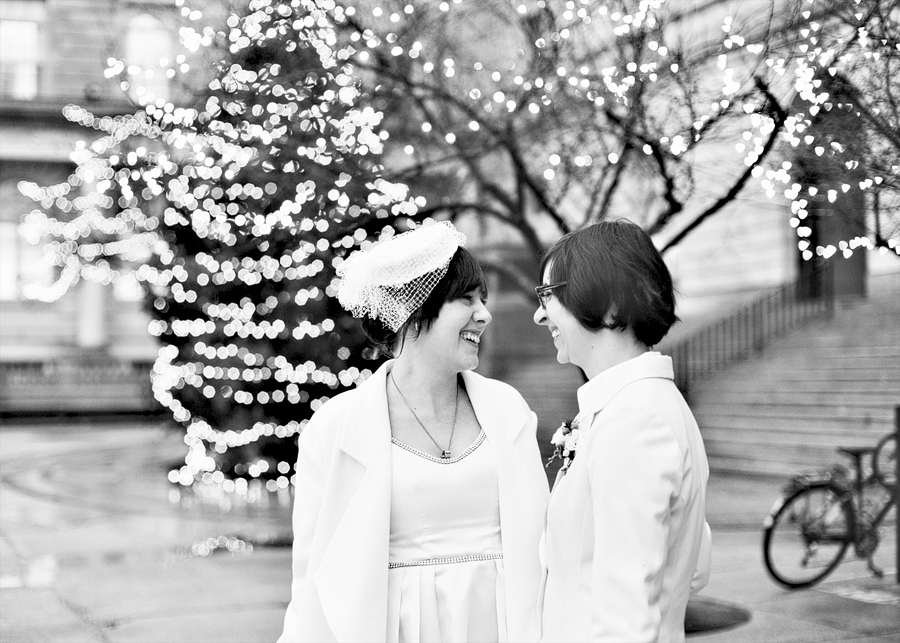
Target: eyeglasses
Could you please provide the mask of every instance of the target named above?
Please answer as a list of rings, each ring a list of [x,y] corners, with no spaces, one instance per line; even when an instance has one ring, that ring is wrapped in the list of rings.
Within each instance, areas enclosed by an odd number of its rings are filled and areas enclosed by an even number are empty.
[[[542,307],[545,307],[547,302],[552,294],[552,291],[557,288],[567,285],[567,282],[559,282],[557,283],[547,284],[539,286],[534,289],[537,296]]]

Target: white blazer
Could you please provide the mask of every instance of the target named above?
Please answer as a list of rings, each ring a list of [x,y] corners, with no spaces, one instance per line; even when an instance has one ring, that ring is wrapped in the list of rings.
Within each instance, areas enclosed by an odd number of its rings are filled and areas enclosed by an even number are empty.
[[[546,575],[542,603],[542,641],[683,641],[686,604],[692,591],[699,591],[708,581],[710,558],[710,533],[705,518],[705,493],[709,470],[701,435],[691,412],[673,382],[671,358],[652,351],[606,370],[578,389],[579,427],[586,431],[580,439],[573,462],[554,487],[548,509],[548,522],[542,549]]]
[[[389,535],[392,479],[391,437],[386,392],[386,377],[391,365],[389,361],[357,388],[334,397],[318,410],[300,435],[295,487],[292,595],[279,642],[310,641],[382,641],[386,638]],[[538,605],[541,577],[538,550],[549,492],[535,437],[537,418],[514,388],[468,371],[462,374],[471,403],[497,461],[508,635],[511,641],[536,641],[540,634]]]

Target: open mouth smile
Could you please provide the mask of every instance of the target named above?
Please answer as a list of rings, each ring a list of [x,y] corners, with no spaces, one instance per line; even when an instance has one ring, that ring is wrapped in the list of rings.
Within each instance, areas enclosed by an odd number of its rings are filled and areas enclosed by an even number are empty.
[[[480,336],[476,333],[468,331],[461,333],[461,338],[475,345],[476,346],[480,345]]]

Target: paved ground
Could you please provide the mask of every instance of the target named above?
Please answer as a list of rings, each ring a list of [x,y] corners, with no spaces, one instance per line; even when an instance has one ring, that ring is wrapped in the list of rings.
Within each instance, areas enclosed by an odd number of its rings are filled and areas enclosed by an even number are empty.
[[[157,428],[67,426],[17,427],[0,424],[0,642],[34,641],[178,642],[259,642],[276,640],[290,588],[289,548],[270,546],[244,547],[244,543],[270,543],[289,538],[289,502],[222,507],[220,498],[180,498],[165,479],[167,464],[181,457],[180,436]],[[778,587],[766,575],[760,558],[760,523],[779,492],[780,481],[716,476],[711,479],[709,514],[715,533],[712,581],[692,606],[693,625],[733,622],[749,613],[749,619],[733,627],[691,635],[692,640],[705,642],[779,641],[896,641],[900,630],[900,586],[897,582],[894,529],[884,530],[878,561],[888,571],[883,581],[872,578],[861,561],[842,564],[828,581],[815,588],[791,592]]]

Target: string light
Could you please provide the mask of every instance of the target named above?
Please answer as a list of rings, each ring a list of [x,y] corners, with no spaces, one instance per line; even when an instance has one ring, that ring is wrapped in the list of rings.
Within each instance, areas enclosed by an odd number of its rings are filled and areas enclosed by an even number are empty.
[[[735,15],[725,18],[710,51],[697,59],[681,48],[670,25],[679,12],[663,1],[523,0],[487,9],[478,2],[381,1],[343,7],[330,0],[251,0],[243,13],[228,15],[222,25],[201,27],[202,13],[178,3],[186,23],[180,33],[186,49],[202,60],[224,58],[202,98],[192,108],[140,93],[140,111],[119,117],[98,116],[83,108],[69,105],[63,114],[97,135],[71,153],[76,168],[66,183],[54,186],[19,185],[38,207],[22,221],[29,238],[51,238],[46,257],[60,272],[56,283],[32,295],[50,301],[84,278],[113,283],[131,277],[144,285],[154,318],[148,330],[163,343],[153,370],[153,394],[186,429],[186,464],[170,473],[172,482],[251,493],[242,480],[264,480],[279,489],[288,458],[251,469],[249,459],[226,465],[233,449],[249,454],[295,437],[312,410],[372,373],[358,334],[333,302],[335,270],[347,253],[401,230],[426,202],[404,184],[386,180],[381,163],[396,171],[433,164],[442,171],[474,150],[501,150],[510,131],[522,148],[515,171],[547,207],[556,207],[565,225],[581,225],[587,196],[628,183],[611,177],[656,166],[673,185],[666,197],[685,199],[692,193],[691,171],[705,149],[717,150],[724,131],[738,169],[750,168],[769,196],[791,198],[792,224],[805,253],[845,253],[875,244],[875,235],[861,235],[832,250],[811,247],[808,216],[814,198],[832,203],[851,191],[886,194],[884,235],[890,244],[897,235],[896,192],[899,164],[876,170],[844,140],[823,140],[811,127],[819,112],[849,109],[829,96],[821,78],[869,64],[882,46],[877,25],[857,22],[853,48],[839,52],[829,41],[830,28],[810,1],[798,56],[772,42],[759,42]],[[840,160],[849,171],[864,167],[865,175],[808,193],[796,163],[760,165],[776,124],[753,78],[789,85],[799,98],[784,125],[784,146]],[[203,66],[181,54],[161,63],[155,73],[171,78],[200,73]],[[147,73],[111,56],[106,76],[133,88]],[[457,36],[478,10],[485,17],[486,40]],[[405,101],[402,113],[383,114],[374,106],[393,105],[399,95]],[[491,156],[491,171],[502,171]]]
[[[800,14],[798,55],[792,58],[767,58],[766,63],[777,75],[788,78],[796,96],[781,138],[793,154],[808,159],[805,163],[775,162],[759,174],[761,185],[770,198],[786,198],[790,201],[791,224],[798,238],[797,247],[804,259],[829,258],[837,254],[848,259],[858,248],[900,255],[900,157],[895,140],[883,132],[897,131],[896,112],[886,108],[895,98],[890,95],[891,61],[896,61],[900,51],[892,39],[886,37],[872,38],[873,33],[887,34],[897,13],[889,4],[874,1],[853,0],[858,9],[828,13],[809,5]],[[870,220],[856,222],[855,228],[863,227],[871,232],[829,242],[812,243],[813,228],[809,221],[813,212],[833,210],[844,199],[854,199],[870,206]],[[817,176],[810,179],[809,163],[815,164]],[[857,34],[855,39],[847,39],[848,32]]]
[[[253,0],[245,14],[227,17],[228,31],[184,28],[181,35],[189,51],[209,50],[224,37],[229,47],[228,59],[211,80],[200,110],[157,99],[139,101],[143,108],[133,114],[107,118],[73,105],[63,111],[67,119],[99,133],[92,142],[79,144],[71,155],[76,168],[66,183],[47,187],[25,182],[19,188],[39,206],[22,221],[30,237],[52,239],[47,247],[52,262],[62,270],[56,283],[35,296],[54,300],[82,278],[109,284],[129,277],[144,285],[153,319],[147,329],[162,342],[152,373],[153,395],[185,429],[185,464],[169,472],[171,483],[222,503],[235,496],[248,500],[288,492],[295,456],[291,445],[311,414],[335,394],[357,384],[372,374],[361,334],[333,302],[335,271],[346,254],[396,230],[425,203],[410,196],[407,186],[379,178],[377,160],[383,149],[382,114],[358,101],[360,94],[349,48],[337,43],[335,29],[345,13],[331,2],[274,3]],[[131,86],[143,72],[111,57],[106,76]],[[184,75],[191,65],[180,55],[169,69]],[[285,64],[303,65],[295,81],[284,77]],[[185,7],[182,15],[195,22],[201,15]],[[261,63],[255,53],[267,48],[274,53]]]

